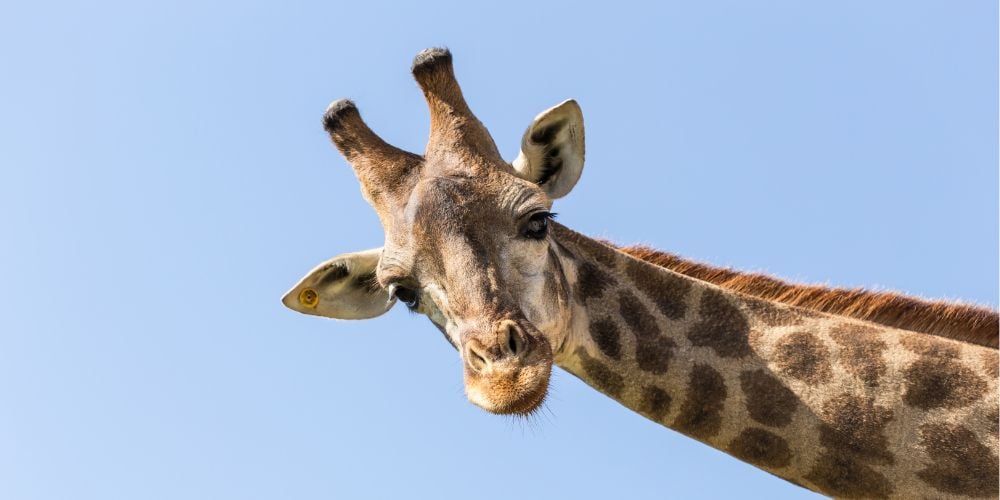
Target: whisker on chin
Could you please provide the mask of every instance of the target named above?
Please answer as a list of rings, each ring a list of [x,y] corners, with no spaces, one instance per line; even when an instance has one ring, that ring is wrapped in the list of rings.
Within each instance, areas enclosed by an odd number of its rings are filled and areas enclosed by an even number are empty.
[[[541,409],[545,403],[526,413],[518,413],[505,415],[508,424],[512,426],[516,425],[522,436],[524,436],[529,433],[534,437],[538,437],[545,428],[541,419],[542,414]]]

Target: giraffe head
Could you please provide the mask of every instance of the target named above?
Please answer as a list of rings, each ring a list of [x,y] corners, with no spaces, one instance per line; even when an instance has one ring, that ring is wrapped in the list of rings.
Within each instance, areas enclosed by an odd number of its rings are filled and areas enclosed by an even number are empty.
[[[324,126],[357,175],[363,195],[377,213],[386,235],[383,248],[339,256],[316,267],[282,299],[289,308],[305,313],[344,319],[370,318],[384,313],[398,300],[412,310],[427,315],[462,357],[466,393],[470,401],[493,413],[526,414],[539,407],[546,394],[554,356],[565,338],[569,317],[568,287],[548,231],[552,201],[568,193],[578,180],[584,161],[583,117],[577,102],[569,100],[538,114],[523,136],[520,154],[511,164],[503,160],[487,129],[472,115],[454,75],[449,51],[429,48],[416,56],[411,70],[430,107],[430,138],[423,156],[403,151],[384,142],[366,126],[352,101],[335,101],[324,114]]]

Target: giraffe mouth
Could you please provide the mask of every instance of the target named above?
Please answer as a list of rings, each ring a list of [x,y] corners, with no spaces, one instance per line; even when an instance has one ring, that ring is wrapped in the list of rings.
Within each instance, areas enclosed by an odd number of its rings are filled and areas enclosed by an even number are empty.
[[[482,376],[472,376],[466,373],[466,395],[472,403],[491,413],[505,415],[530,415],[540,408],[546,399],[551,373],[551,361],[543,361],[530,366],[523,367],[508,373],[499,373]]]

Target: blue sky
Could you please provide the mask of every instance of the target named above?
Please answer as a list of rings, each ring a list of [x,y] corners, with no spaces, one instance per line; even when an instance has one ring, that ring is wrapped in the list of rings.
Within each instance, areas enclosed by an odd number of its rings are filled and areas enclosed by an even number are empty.
[[[278,299],[306,270],[332,255],[381,245],[382,233],[351,172],[324,136],[319,117],[330,100],[351,96],[373,128],[398,147],[423,151],[428,112],[408,72],[411,57],[426,46],[448,45],[468,100],[508,158],[514,158],[521,133],[536,113],[570,96],[579,100],[587,122],[587,166],[575,191],[555,205],[562,222],[579,231],[625,243],[642,242],[703,261],[840,286],[872,286],[997,306],[997,6],[995,2],[660,2],[656,7],[626,1],[587,6],[579,2],[426,2],[73,2],[9,2],[0,8],[0,282],[0,497],[13,499],[426,498],[602,498],[808,498],[811,494],[631,413],[564,372],[556,373],[548,414],[529,425],[485,414],[463,399],[459,359],[429,322],[398,309],[372,322],[336,322],[294,314]]]

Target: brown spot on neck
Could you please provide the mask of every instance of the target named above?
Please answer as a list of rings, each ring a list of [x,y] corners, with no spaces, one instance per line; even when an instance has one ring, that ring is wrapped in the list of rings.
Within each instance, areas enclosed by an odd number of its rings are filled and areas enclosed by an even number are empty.
[[[891,484],[884,475],[868,465],[847,454],[840,452],[826,450],[821,453],[814,466],[804,478],[816,485],[820,492],[839,498],[888,498],[894,490]]]
[[[932,487],[941,492],[974,497],[995,497],[1000,487],[998,483],[998,458],[984,445],[977,440],[973,432],[963,426],[943,423],[923,425],[920,430],[920,441],[931,461],[923,470],[917,472],[918,477]]]
[[[686,298],[692,286],[691,281],[680,277],[674,274],[665,272],[642,261],[628,259],[625,269],[628,276],[638,288],[650,298],[665,317],[676,320],[681,318],[685,315],[687,308]]]
[[[736,358],[745,356],[751,353],[751,348],[749,342],[749,325],[747,319],[741,311],[728,300],[722,292],[713,288],[706,288],[702,292],[699,308],[699,321],[691,327],[687,334],[688,339],[696,346],[712,348],[720,357],[729,358]]]
[[[666,373],[676,345],[673,340],[662,336],[655,318],[637,298],[630,292],[626,290],[622,290],[619,295],[619,305],[621,314],[636,339],[636,362],[641,370],[656,374]]]
[[[722,423],[722,411],[727,394],[727,390],[722,375],[712,367],[704,364],[695,364],[690,374],[687,393],[681,405],[680,412],[673,423],[673,427],[679,431],[698,439],[705,440],[718,434]]]
[[[784,375],[812,384],[819,384],[828,381],[831,376],[831,370],[828,350],[815,335],[807,332],[795,332],[782,338],[777,346],[774,359],[778,369]]]
[[[620,397],[625,385],[623,377],[612,370],[598,360],[590,356],[584,348],[578,347],[574,353],[579,359],[585,375],[590,383],[601,391],[615,399]]]
[[[615,286],[615,280],[611,275],[592,263],[585,261],[581,261],[577,268],[577,280],[575,286],[575,294],[578,300],[585,304],[588,299],[599,298],[604,294],[605,290]]]
[[[641,399],[639,406],[639,412],[653,420],[659,422],[663,419],[669,410],[672,400],[671,396],[665,391],[655,386],[648,386],[643,389]]]
[[[608,317],[598,317],[590,319],[589,333],[594,342],[602,353],[609,358],[616,360],[620,358],[621,354],[620,335],[616,323]]]
[[[834,327],[831,333],[832,339],[842,348],[838,358],[841,366],[870,386],[877,386],[879,380],[886,372],[886,365],[883,354],[887,347],[886,343],[878,337],[882,330],[873,327],[851,323],[846,323]]]
[[[820,426],[820,442],[825,448],[805,478],[815,484],[822,492],[837,497],[866,498],[885,498],[892,494],[893,488],[890,482],[871,465],[892,465],[895,461],[894,456],[888,451],[884,428],[894,416],[890,409],[876,405],[873,400],[846,393],[835,398],[826,404],[819,415],[823,422]]]
[[[750,427],[741,432],[728,446],[728,452],[737,458],[757,466],[771,468],[779,468],[787,466],[790,462],[792,455],[787,441],[781,437],[767,430]]]
[[[791,423],[792,418],[799,405],[797,396],[775,377],[763,369],[751,371],[745,371],[740,374],[741,387],[746,397],[746,407],[751,418],[760,423],[774,427],[782,427]]]
[[[841,451],[866,462],[882,464],[894,464],[894,456],[888,449],[888,444],[884,432],[885,427],[893,418],[893,410],[875,404],[873,399],[845,393],[831,400],[823,407],[820,417],[823,423],[820,427],[820,443],[833,450]]]
[[[907,384],[903,399],[908,404],[926,410],[938,408],[955,408],[967,406],[983,396],[987,388],[986,382],[972,371],[956,360],[945,357],[934,357],[925,355],[907,367],[903,373]]]

